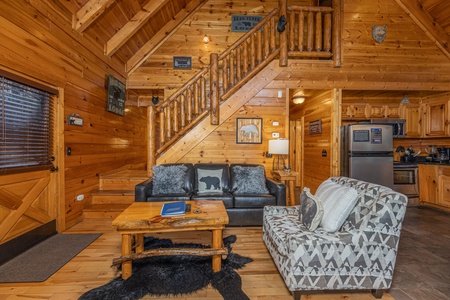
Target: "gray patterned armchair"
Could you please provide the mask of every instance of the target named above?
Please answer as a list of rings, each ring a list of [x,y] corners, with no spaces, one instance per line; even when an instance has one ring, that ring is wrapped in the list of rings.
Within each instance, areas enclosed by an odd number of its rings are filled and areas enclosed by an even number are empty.
[[[353,290],[371,290],[375,298],[381,298],[383,291],[389,289],[391,285],[394,271],[400,234],[407,204],[406,196],[385,187],[345,177],[332,177],[331,180],[341,185],[355,188],[359,194],[355,206],[341,228],[335,232],[326,232],[320,226],[314,231],[309,231],[299,219],[299,206],[286,207],[272,206],[265,206],[263,221],[263,239],[274,261],[288,288],[293,294],[295,299],[300,299],[301,295],[312,291]]]

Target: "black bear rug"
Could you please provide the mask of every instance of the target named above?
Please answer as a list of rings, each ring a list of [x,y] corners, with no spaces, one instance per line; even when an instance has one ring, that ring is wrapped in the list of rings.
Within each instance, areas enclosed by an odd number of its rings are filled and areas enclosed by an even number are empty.
[[[223,239],[224,244],[228,249],[227,258],[222,260],[222,269],[218,272],[213,272],[211,257],[191,256],[187,255],[150,257],[133,261],[132,276],[125,281],[119,276],[108,283],[85,293],[78,299],[83,300],[103,300],[114,299],[129,300],[140,299],[148,294],[157,296],[189,294],[204,288],[211,284],[222,296],[226,300],[244,300],[249,298],[242,290],[242,284],[240,276],[235,270],[240,268],[253,260],[231,252],[231,244],[236,241],[236,236],[232,235]],[[161,239],[150,237],[145,237],[145,250],[161,248],[199,248],[210,247],[201,244],[181,243],[173,243],[168,239]]]

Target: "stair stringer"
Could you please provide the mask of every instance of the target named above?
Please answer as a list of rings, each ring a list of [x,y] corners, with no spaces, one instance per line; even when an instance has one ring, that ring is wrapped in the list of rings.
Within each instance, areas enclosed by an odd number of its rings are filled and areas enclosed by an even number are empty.
[[[279,66],[279,61],[275,59],[271,62],[225,101],[220,106],[220,120],[219,125],[211,125],[209,116],[202,120],[191,130],[181,138],[156,159],[156,163],[157,165],[165,163],[174,163],[178,162],[196,146],[218,128],[223,123],[236,112],[259,92],[269,84],[280,74],[287,68]]]

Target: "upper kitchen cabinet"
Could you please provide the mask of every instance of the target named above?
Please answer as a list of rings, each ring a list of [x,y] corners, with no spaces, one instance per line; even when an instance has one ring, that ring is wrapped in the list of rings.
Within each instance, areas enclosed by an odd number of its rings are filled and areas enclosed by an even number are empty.
[[[395,104],[391,103],[387,104],[377,103],[343,103],[342,116],[342,120],[361,120],[383,118],[399,118],[399,104]]]
[[[431,101],[425,104],[424,115],[425,121],[425,137],[449,137],[449,122],[448,124],[449,116],[449,100],[438,100],[436,101]]]
[[[423,114],[422,113],[422,105],[418,103],[412,104],[400,104],[400,117],[406,120],[405,125],[405,137],[412,138],[418,138],[422,137],[423,133],[422,118]]]

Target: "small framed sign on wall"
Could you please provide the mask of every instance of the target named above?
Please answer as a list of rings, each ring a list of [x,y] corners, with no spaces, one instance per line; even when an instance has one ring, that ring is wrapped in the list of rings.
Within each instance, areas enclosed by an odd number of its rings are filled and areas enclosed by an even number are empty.
[[[242,15],[233,14],[232,17],[232,26],[231,31],[234,32],[246,32],[253,28],[255,25],[261,21],[263,17],[262,16],[258,16]]]
[[[173,68],[176,69],[186,69],[190,70],[192,67],[192,59],[191,57],[183,56],[174,56],[173,59]]]
[[[107,102],[107,111],[123,116],[125,111],[125,84],[116,78],[112,75],[108,75],[108,79]]]

